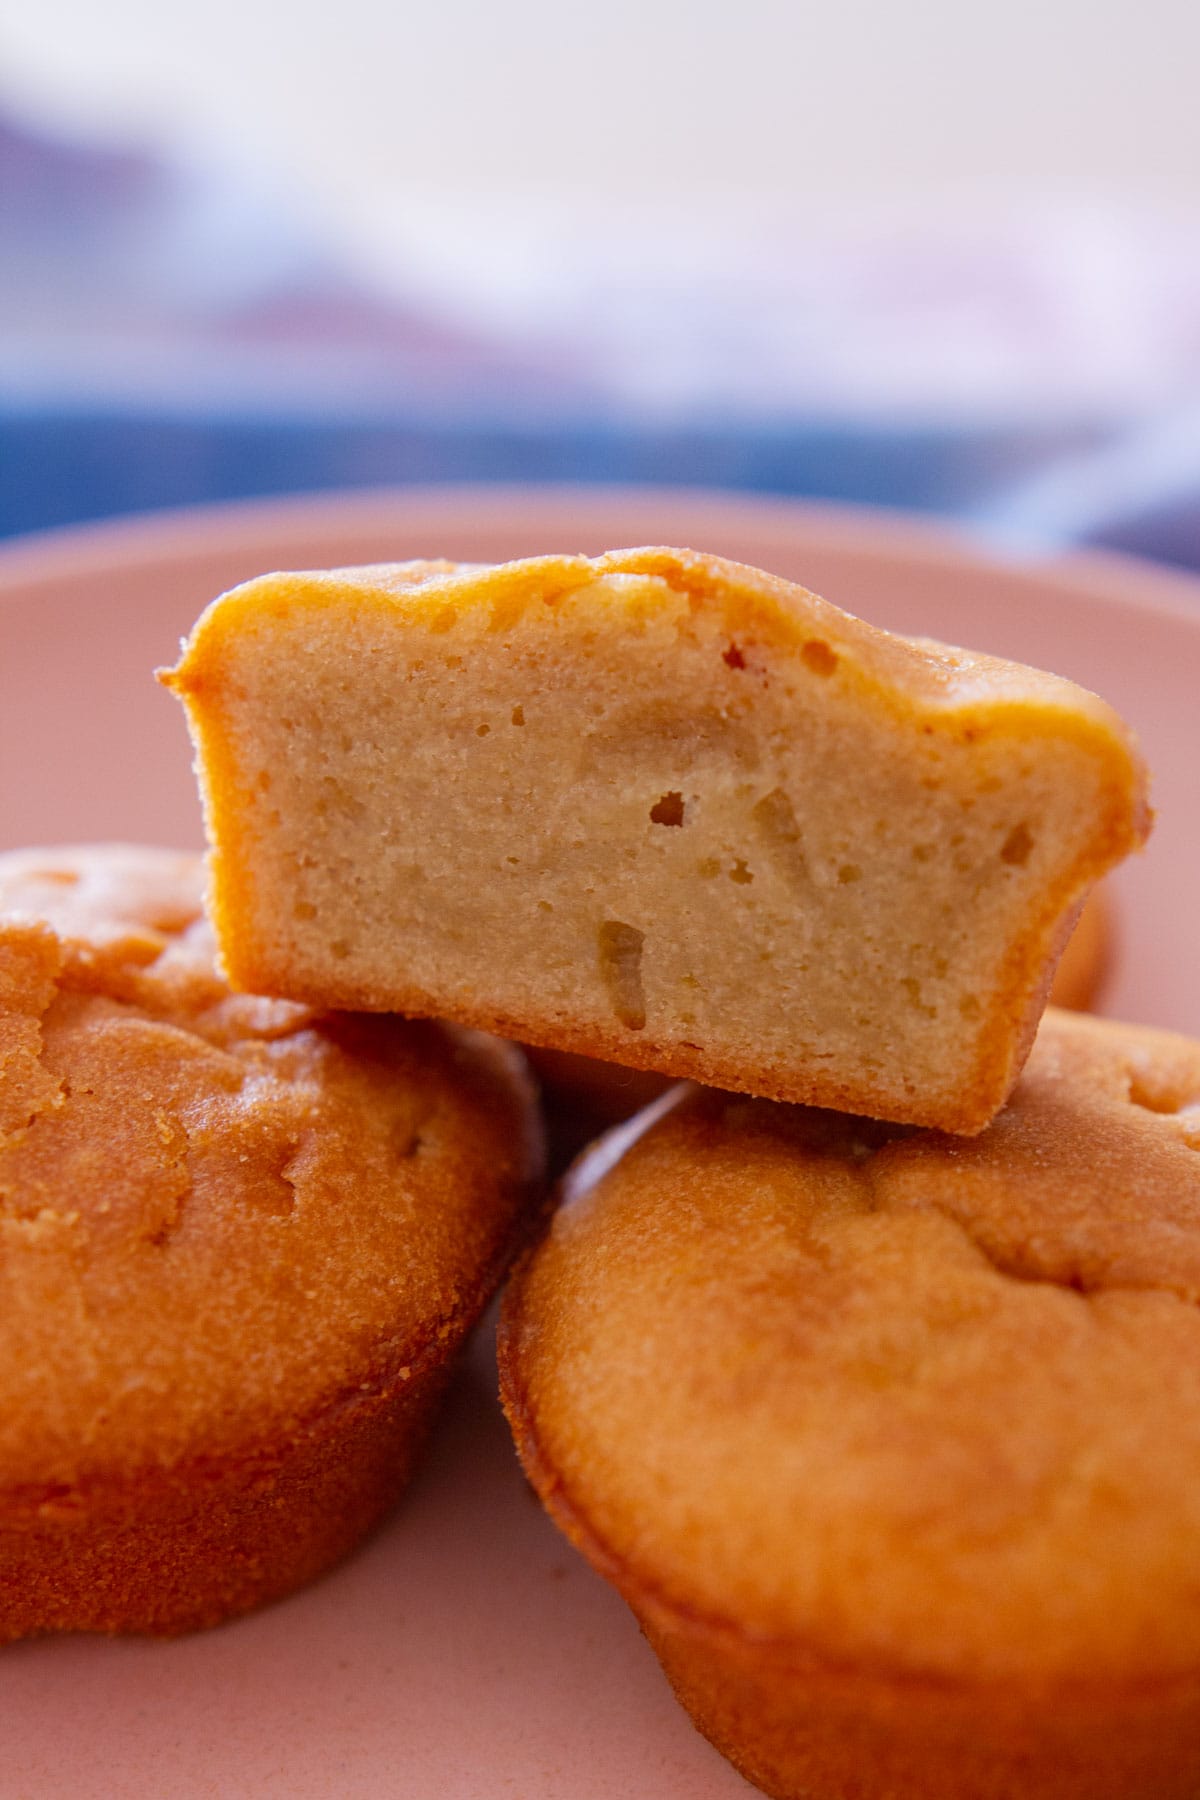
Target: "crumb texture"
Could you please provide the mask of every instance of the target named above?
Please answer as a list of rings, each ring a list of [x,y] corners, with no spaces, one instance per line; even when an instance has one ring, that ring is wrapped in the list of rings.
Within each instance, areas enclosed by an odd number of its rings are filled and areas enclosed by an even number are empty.
[[[765,1095],[971,1133],[996,1112],[1023,1062],[1070,922],[1092,882],[1142,840],[1148,827],[1144,770],[1127,729],[1102,702],[1056,677],[954,649],[889,637],[789,583],[688,551],[643,550],[467,569],[431,565],[265,577],[214,603],[169,680],[186,704],[198,749],[213,853],[215,916],[223,954],[236,985],[314,1003],[448,1017],[526,1041]]]

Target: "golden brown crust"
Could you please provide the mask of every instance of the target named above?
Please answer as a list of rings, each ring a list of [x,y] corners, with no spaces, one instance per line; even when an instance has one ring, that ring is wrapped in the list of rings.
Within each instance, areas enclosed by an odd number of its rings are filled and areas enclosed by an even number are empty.
[[[1191,1794],[1200,1782],[1200,1605],[1193,1579],[1200,1539],[1200,1044],[1051,1011],[1009,1106],[979,1138],[964,1140],[686,1090],[659,1103],[659,1119],[606,1171],[603,1144],[579,1166],[548,1237],[511,1284],[501,1332],[502,1392],[523,1460],[551,1515],[632,1604],[701,1728],[769,1793],[937,1796]]]
[[[243,1451],[71,1486],[57,1484],[0,1494],[0,1641],[55,1630],[170,1635],[214,1625],[293,1591],[351,1551],[394,1503],[420,1457],[451,1367],[441,1343],[426,1369],[414,1369],[407,1380],[365,1385],[362,1393]]]
[[[279,1593],[346,1548],[399,1490],[455,1349],[493,1291],[523,1224],[541,1156],[530,1088],[516,1053],[458,1031],[388,1020],[328,1017],[289,1003],[232,995],[215,971],[202,913],[200,860],[158,852],[90,850],[0,856],[0,1471],[0,1637],[49,1628],[179,1630]]]
[[[1023,1062],[1071,919],[1092,882],[1147,834],[1146,774],[1127,730],[1104,703],[1052,675],[879,632],[792,585],[712,556],[655,549],[466,569],[409,566],[263,578],[213,604],[168,682],[186,703],[197,742],[211,840],[215,913],[224,959],[236,985],[339,1006],[442,1015],[538,1045],[763,1094],[973,1132],[995,1112]],[[799,843],[796,813],[815,759],[826,772],[849,771],[863,721],[881,734],[862,771],[884,785],[851,831],[840,799],[821,822],[824,848]],[[594,811],[571,812],[585,787],[563,762],[575,753],[598,768]],[[1009,780],[1041,810],[1039,821],[991,812]],[[974,985],[963,970],[967,913],[980,962]],[[901,884],[906,929],[892,944],[889,904]],[[772,1005],[749,1018],[747,996],[762,992]],[[831,942],[830,912],[844,922],[845,945]],[[804,919],[821,949],[803,950]]]
[[[646,1621],[643,1628],[682,1704],[709,1740],[753,1783],[778,1800],[853,1800],[878,1795],[893,1800],[1130,1800],[1192,1800],[1200,1764],[1200,1682],[1145,1683],[1120,1690],[999,1688],[985,1696],[957,1684],[887,1678],[769,1657],[753,1644],[728,1644],[717,1654],[707,1653],[687,1633]]]
[[[1114,961],[1116,936],[1113,905],[1110,895],[1101,887],[1090,895],[1070,936],[1055,972],[1050,991],[1049,1004],[1073,1011],[1091,1011],[1107,985]]]

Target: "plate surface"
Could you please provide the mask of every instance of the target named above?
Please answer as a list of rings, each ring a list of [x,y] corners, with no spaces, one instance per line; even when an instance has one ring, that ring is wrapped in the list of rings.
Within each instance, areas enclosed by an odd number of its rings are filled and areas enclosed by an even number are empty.
[[[1139,731],[1154,774],[1158,824],[1148,851],[1115,877],[1121,941],[1105,1011],[1200,1034],[1200,962],[1195,943],[1200,860],[1200,582],[1117,559],[1088,557],[1036,568],[991,564],[954,537],[882,515],[694,494],[488,489],[338,496],[172,515],[19,541],[0,548],[0,847],[111,838],[198,847],[203,839],[181,713],[152,679],[209,598],[239,580],[267,570],[442,555],[475,560],[643,543],[685,544],[725,553],[797,579],[873,622],[1019,658],[1066,674],[1107,696]],[[5,1792],[20,1800],[236,1796],[519,1800],[715,1800],[752,1791],[690,1728],[623,1605],[556,1535],[522,1482],[497,1405],[486,1333],[463,1370],[428,1463],[392,1520],[350,1561],[302,1594],[233,1626],[169,1644],[49,1639],[0,1651],[0,1720]]]

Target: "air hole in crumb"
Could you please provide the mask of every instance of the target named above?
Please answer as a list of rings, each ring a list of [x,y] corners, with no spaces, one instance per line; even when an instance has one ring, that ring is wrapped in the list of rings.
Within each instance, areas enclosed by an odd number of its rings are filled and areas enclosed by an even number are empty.
[[[488,735],[490,731],[490,726],[484,722],[476,728],[476,735],[482,737]]]
[[[932,846],[927,844],[917,844],[912,847],[911,854],[913,860],[922,864],[929,862],[932,858],[934,853]]]
[[[748,868],[744,859],[735,858],[728,875],[732,881],[740,885],[746,885],[752,883],[754,878],[753,873]]]
[[[641,971],[644,941],[644,933],[620,921],[605,920],[599,927],[597,937],[599,971],[615,1015],[621,1024],[631,1030],[643,1030],[646,1020],[644,992]]]
[[[744,669],[746,665],[744,656],[737,643],[731,643],[723,654],[723,660],[731,669]]]
[[[553,907],[551,903],[542,900],[537,903],[539,911],[549,914],[553,912]]]
[[[660,825],[675,827],[682,825],[684,818],[684,803],[681,793],[677,791],[668,791],[651,807],[649,816],[652,822]]]
[[[331,955],[336,959],[345,960],[351,955],[351,947],[350,942],[342,937],[333,941],[330,946]]]
[[[512,709],[511,718],[511,722],[513,726],[523,726],[525,722],[523,707],[519,704]]]
[[[900,984],[904,990],[911,1006],[927,1017],[934,1019],[937,1015],[937,1007],[927,1004],[923,999],[919,981],[912,977],[905,977],[900,979]]]
[[[1034,844],[1034,839],[1026,822],[1021,821],[1010,831],[1001,848],[1000,854],[1002,861],[1009,865],[1022,866],[1026,863]]]
[[[784,790],[776,788],[761,798],[752,808],[751,819],[772,862],[785,881],[794,889],[808,888],[809,873],[804,853],[801,832],[791,803]]]
[[[257,785],[261,791],[266,792],[270,790],[272,783],[272,778],[270,772],[266,770],[261,770],[257,777]]]
[[[823,677],[831,676],[836,670],[838,665],[838,656],[824,640],[814,639],[806,642],[801,648],[801,657],[807,668],[814,673]]]
[[[966,1019],[974,1019],[980,1016],[981,1009],[979,1001],[975,995],[968,994],[961,997],[959,1003],[960,1014]]]
[[[365,803],[347,785],[331,775],[321,777],[320,794],[317,803],[318,813],[325,817],[331,811],[351,821],[362,820],[367,810]]]
[[[719,859],[713,856],[709,856],[700,860],[697,866],[697,872],[703,879],[712,879],[721,873],[721,865]]]
[[[316,909],[314,905],[306,901],[300,900],[293,905],[293,917],[298,921],[306,922],[316,918]]]
[[[838,881],[842,886],[858,882],[861,878],[861,869],[855,864],[847,863],[840,866],[838,872]]]

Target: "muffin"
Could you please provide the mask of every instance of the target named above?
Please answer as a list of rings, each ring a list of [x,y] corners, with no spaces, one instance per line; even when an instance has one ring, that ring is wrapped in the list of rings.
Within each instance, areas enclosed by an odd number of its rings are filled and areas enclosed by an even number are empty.
[[[593,1138],[647,1106],[672,1083],[670,1077],[564,1052],[528,1047],[528,1054],[542,1089],[553,1166],[561,1170]],[[1072,1010],[1090,1011],[1106,983],[1113,958],[1114,927],[1112,902],[1102,888],[1090,894],[1055,970],[1048,1003]]]
[[[466,1032],[383,1019],[325,1015],[291,1003],[233,995],[217,973],[202,912],[200,859],[142,849],[85,849],[0,855],[0,1639],[57,1630],[170,1633],[214,1623],[290,1591],[351,1549],[399,1494],[422,1445],[454,1353],[506,1267],[538,1175],[540,1147],[529,1085],[518,1052]]]
[[[211,845],[216,930],[233,985],[320,1004],[443,1016],[523,1041],[734,1089],[967,1132],[979,1130],[1003,1101],[1026,1055],[1058,954],[1090,884],[1145,837],[1145,771],[1125,727],[1105,704],[1069,683],[1006,662],[882,633],[784,581],[714,557],[654,548],[478,568],[426,563],[261,578],[216,601],[200,621],[168,683],[185,702],[196,742]]]
[[[972,1141],[683,1087],[656,1103],[633,1144],[603,1143],[578,1166],[548,1236],[509,1287],[500,1337],[503,1397],[527,1472],[556,1522],[629,1602],[696,1725],[754,1782],[782,1800],[1052,1800],[1190,1800],[1200,1789],[1200,1048],[1173,1036],[1050,1011],[1009,1106]]]
[[[1113,711],[1068,682],[1005,662],[881,633],[790,584],[711,556],[654,549],[477,567],[422,563],[255,580],[210,606],[167,682],[187,703],[207,806],[217,935],[233,985],[322,1004],[445,1016],[536,1044],[746,1091],[973,1133],[991,1119],[1023,1064],[1056,960],[1088,886],[1149,830],[1141,760]]]

